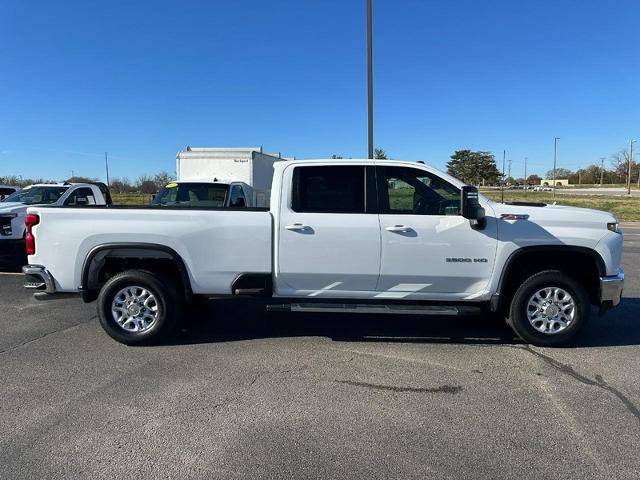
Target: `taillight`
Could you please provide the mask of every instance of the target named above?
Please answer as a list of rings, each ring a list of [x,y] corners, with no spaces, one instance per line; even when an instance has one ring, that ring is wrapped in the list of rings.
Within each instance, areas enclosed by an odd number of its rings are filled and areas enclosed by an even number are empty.
[[[29,213],[25,215],[25,227],[26,225],[25,241],[26,255],[34,255],[36,250],[35,245],[35,238],[32,231],[32,227],[38,224],[40,219],[37,214]]]

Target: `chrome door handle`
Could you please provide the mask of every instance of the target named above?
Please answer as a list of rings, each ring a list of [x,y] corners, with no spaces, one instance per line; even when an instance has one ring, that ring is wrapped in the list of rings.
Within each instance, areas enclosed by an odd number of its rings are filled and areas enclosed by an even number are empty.
[[[302,231],[307,229],[309,227],[307,226],[299,223],[295,223],[295,224],[285,226],[285,229],[293,231]]]
[[[396,225],[392,226],[389,226],[385,228],[386,231],[400,233],[405,233],[411,231],[412,229],[411,227],[403,225]]]

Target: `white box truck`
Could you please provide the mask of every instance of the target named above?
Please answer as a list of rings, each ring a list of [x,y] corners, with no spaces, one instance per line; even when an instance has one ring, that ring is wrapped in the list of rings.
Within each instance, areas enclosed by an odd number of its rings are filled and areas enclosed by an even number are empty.
[[[263,153],[262,148],[210,148],[189,147],[177,153],[176,160],[177,179],[182,182],[187,181],[209,182],[244,183],[252,188],[253,200],[248,202],[258,207],[266,207],[269,203],[271,185],[274,171],[273,167],[274,163],[285,159],[278,155]]]

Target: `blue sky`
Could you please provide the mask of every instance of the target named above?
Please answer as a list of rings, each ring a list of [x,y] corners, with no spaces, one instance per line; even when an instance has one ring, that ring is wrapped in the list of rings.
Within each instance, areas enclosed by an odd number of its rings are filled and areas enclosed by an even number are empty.
[[[366,157],[366,88],[364,0],[293,0],[74,1],[0,0],[0,175],[20,174],[26,177],[66,178],[71,173],[103,177],[102,152],[109,151],[112,176],[135,178],[140,174],[174,170],[176,151],[187,146],[259,146],[303,159],[333,155]],[[420,159],[441,168],[454,150],[464,148],[490,150],[501,164],[502,149],[513,162],[512,175],[522,175],[524,157],[529,157],[530,171],[542,173],[551,168],[553,137],[559,136],[559,167],[585,166],[626,147],[629,138],[640,138],[640,1],[554,0],[526,1],[374,0],[375,141],[394,158]]]

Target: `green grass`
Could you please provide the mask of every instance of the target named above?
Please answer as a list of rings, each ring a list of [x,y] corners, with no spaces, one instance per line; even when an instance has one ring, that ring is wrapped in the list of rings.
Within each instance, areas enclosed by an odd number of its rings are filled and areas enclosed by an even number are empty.
[[[113,203],[116,205],[147,205],[150,203],[151,195],[134,193],[130,194],[121,194],[113,193],[112,196]]]
[[[505,190],[504,195],[505,202],[516,201],[522,201],[539,202],[551,204],[555,201],[558,205],[563,205],[607,211],[613,214],[620,221],[640,221],[640,197],[621,197],[590,195],[571,195],[565,194],[557,195],[554,201],[552,192],[526,192],[521,191]],[[483,191],[482,193],[493,200],[499,202],[502,194],[498,191]]]

